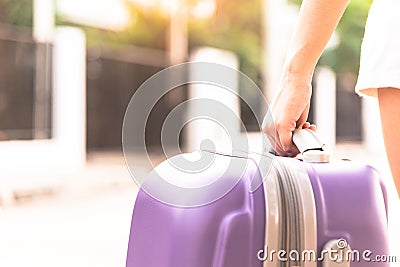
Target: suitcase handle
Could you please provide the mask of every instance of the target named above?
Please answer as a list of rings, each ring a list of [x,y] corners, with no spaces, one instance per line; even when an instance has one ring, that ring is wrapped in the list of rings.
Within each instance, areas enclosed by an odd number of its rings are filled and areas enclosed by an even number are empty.
[[[326,147],[325,143],[321,140],[315,132],[309,129],[296,129],[293,133],[293,142],[297,147],[303,156],[303,160],[309,162],[329,162],[330,154],[326,151]]]

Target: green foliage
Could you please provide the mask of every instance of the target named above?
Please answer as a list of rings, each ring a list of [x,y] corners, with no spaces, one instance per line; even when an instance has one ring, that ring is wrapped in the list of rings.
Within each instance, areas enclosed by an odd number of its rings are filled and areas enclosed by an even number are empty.
[[[241,70],[248,75],[255,81],[258,81],[261,64],[262,45],[261,40],[261,0],[238,0],[234,1],[224,0],[218,0],[216,15],[208,19],[197,19],[189,16],[189,48],[192,50],[200,46],[210,46],[229,50],[235,53],[239,58],[241,66]],[[89,46],[92,44],[105,43],[109,45],[118,44],[130,44],[154,48],[165,49],[169,20],[167,15],[156,9],[147,10],[130,3],[130,13],[131,21],[124,31],[120,32],[115,32],[102,30],[89,27],[84,27],[87,33]],[[57,20],[59,24],[70,24],[61,17]],[[197,0],[188,1],[189,6],[195,5]]]
[[[11,24],[28,27],[32,27],[33,21],[33,0],[0,0],[0,23]]]
[[[320,63],[329,66],[338,73],[350,72],[356,74],[358,73],[359,66],[360,50],[362,40],[366,21],[369,8],[372,1],[370,0],[352,0],[345,12],[339,24],[336,32],[340,41],[337,47],[326,51],[321,58]]]
[[[262,46],[261,39],[261,0],[238,0],[234,1],[224,0],[217,0],[217,11],[216,15],[208,19],[197,19],[189,16],[189,48],[192,50],[200,46],[210,46],[230,50],[239,56],[241,70],[257,82],[260,76]],[[166,42],[169,20],[167,15],[156,9],[144,9],[130,3],[130,16],[131,20],[129,24],[122,32],[117,32],[109,31],[83,26],[87,34],[88,44],[93,45],[100,43],[112,46],[113,45],[127,44],[162,49],[166,49]],[[59,16],[56,23],[60,24],[72,24],[67,20]],[[187,3],[192,6],[196,4],[197,0],[191,0]]]
[[[254,80],[258,80],[262,57],[261,25],[262,17],[262,0],[217,0],[217,10],[216,15],[208,19],[189,18],[189,45],[191,49],[200,46],[210,46],[230,50],[238,55],[242,70]],[[108,31],[89,27],[83,27],[86,31],[89,45],[103,43],[108,45],[121,44],[130,44],[161,49],[166,49],[166,37],[168,25],[168,17],[159,10],[139,8],[130,2],[129,7],[131,18],[129,25],[121,32]],[[336,32],[340,43],[335,47],[326,51],[321,58],[319,64],[328,65],[338,73],[345,72],[357,73],[359,65],[360,48],[366,19],[371,0],[351,0],[349,5],[340,22]],[[33,0],[0,0],[0,23],[14,24],[21,26],[32,27],[33,7]],[[57,14],[57,24],[72,24]],[[198,0],[188,0],[189,5],[195,5]],[[289,0],[295,4],[300,5],[302,0]]]
[[[360,50],[362,40],[366,21],[369,8],[371,4],[372,0],[351,0],[337,28],[336,32],[339,42],[336,47],[326,50],[323,54],[319,62],[320,65],[326,65],[332,68],[336,73],[344,73],[348,72],[356,74],[358,73],[359,66]],[[291,0],[292,3],[300,5],[302,1],[300,0]]]
[[[159,11],[155,10],[146,10],[139,8],[132,4],[129,5],[130,21],[124,30],[120,31],[114,31],[79,25],[79,26],[86,31],[88,44],[89,46],[99,44],[99,43],[110,46],[117,45],[134,45],[160,49],[165,49],[166,45],[166,35],[168,23],[167,17]],[[71,22],[59,15],[58,14],[56,21],[57,25],[71,25]]]
[[[254,81],[258,81],[260,75],[262,47],[261,36],[261,9],[262,0],[217,0],[217,10],[216,15],[208,19],[198,19],[189,17],[189,45],[191,49],[201,46],[211,46],[232,51],[239,56],[242,71],[251,77]],[[131,2],[127,2],[130,14],[130,22],[124,30],[119,32],[104,30],[86,26],[76,25],[59,14],[56,15],[56,24],[61,25],[72,25],[81,27],[86,31],[89,46],[101,43],[110,46],[128,44],[160,49],[166,49],[166,42],[169,20],[168,16],[159,9],[145,9],[137,6]],[[0,22],[15,25],[32,27],[32,10],[33,0],[0,0]],[[188,6],[194,6],[199,0],[187,0]]]
[[[207,20],[196,20],[192,19],[189,24],[190,47],[194,48],[200,46],[210,46],[229,50],[235,53],[239,58],[241,70],[257,83],[259,83],[259,74],[261,66],[262,54],[261,28],[262,16],[261,12],[262,8],[262,0],[238,0],[234,1],[226,0],[218,0],[216,16]]]

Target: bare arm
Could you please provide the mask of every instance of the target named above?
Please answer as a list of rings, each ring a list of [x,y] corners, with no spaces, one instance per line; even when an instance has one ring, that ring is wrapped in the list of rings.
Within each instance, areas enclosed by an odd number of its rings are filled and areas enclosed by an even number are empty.
[[[279,93],[273,103],[272,108],[276,130],[269,126],[264,129],[275,147],[278,154],[285,156],[294,156],[298,151],[292,142],[292,133],[294,129],[299,127],[315,129],[315,127],[306,122],[308,114],[311,95],[311,80],[316,65],[325,47],[333,33],[339,21],[345,10],[349,0],[304,0],[301,7],[297,24],[289,46],[283,70]]]
[[[303,75],[311,78],[313,71],[318,60],[337,26],[338,23],[343,14],[345,9],[348,4],[349,0],[304,0],[301,7],[297,24],[287,54],[285,70],[288,74]]]

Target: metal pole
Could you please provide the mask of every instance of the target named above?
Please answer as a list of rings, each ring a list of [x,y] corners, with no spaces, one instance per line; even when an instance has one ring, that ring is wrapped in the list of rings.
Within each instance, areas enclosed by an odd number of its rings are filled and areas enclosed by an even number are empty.
[[[175,65],[187,61],[188,57],[188,8],[186,0],[171,0],[169,13],[170,17],[169,31],[167,35],[167,47],[169,51],[169,65]],[[184,95],[182,90],[173,90],[168,94],[167,99],[168,103],[171,107],[175,106],[183,100]]]
[[[170,64],[173,65],[181,63],[187,60],[188,52],[188,18],[187,5],[186,0],[172,0],[170,8],[170,21],[168,39],[167,41],[168,45]]]

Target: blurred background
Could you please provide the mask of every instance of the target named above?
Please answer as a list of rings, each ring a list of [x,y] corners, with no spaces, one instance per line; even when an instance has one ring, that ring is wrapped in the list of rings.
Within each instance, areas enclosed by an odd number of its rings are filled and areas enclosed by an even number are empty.
[[[285,52],[301,1],[295,0],[41,0],[0,0],[0,266],[124,266],[132,211],[137,189],[125,165],[121,145],[121,132],[124,113],[131,97],[145,80],[166,67],[190,60],[218,62],[238,69],[250,77],[271,101],[276,92]],[[359,63],[360,45],[371,0],[352,0],[318,65],[313,82],[314,91],[309,120],[316,124],[337,158],[347,158],[369,164],[379,169],[389,188],[392,251],[400,258],[399,233],[400,209],[384,151],[377,104],[375,100],[359,98],[354,92]],[[160,131],[166,115],[178,104],[188,99],[188,88],[184,86],[167,94],[158,102],[146,128],[146,144],[153,162],[157,163],[163,159],[160,146]],[[231,102],[249,131],[257,131],[257,124],[247,105],[239,101],[239,105]],[[257,112],[263,112],[262,104],[255,95],[238,86],[237,91],[253,100],[251,106],[258,107]],[[183,146],[191,142],[190,133],[179,138]],[[138,154],[137,159],[139,169],[146,156]],[[143,176],[149,171],[143,163]]]

